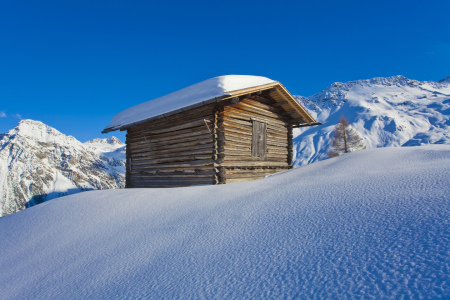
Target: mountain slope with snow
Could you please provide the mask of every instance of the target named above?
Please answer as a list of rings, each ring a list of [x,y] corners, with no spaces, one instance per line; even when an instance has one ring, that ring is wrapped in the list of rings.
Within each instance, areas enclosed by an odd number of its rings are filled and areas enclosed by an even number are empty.
[[[281,173],[256,181],[226,185],[165,189],[131,189],[91,191],[56,199],[0,219],[0,293],[3,299],[161,299],[198,298],[213,299],[309,298],[332,299],[355,298],[450,298],[450,203],[448,199],[450,176],[450,145],[432,145],[419,147],[402,147],[364,150]]]
[[[450,82],[448,78],[438,82],[426,81],[419,81],[408,79],[403,76],[395,76],[386,78],[375,78],[367,80],[360,80],[343,83],[335,83],[323,91],[310,97],[297,96],[298,100],[304,105],[317,121],[324,124],[320,126],[308,127],[295,131],[294,145],[296,156],[294,162],[295,166],[305,165],[320,160],[328,158],[326,152],[330,142],[330,137],[335,125],[341,116],[346,117],[350,123],[363,137],[368,148],[398,146],[408,146],[430,144],[450,144]]]
[[[93,189],[118,188],[124,187],[125,158],[124,149],[125,145],[115,138],[105,139],[98,139],[82,144],[73,137],[64,135],[55,129],[38,121],[28,120],[23,120],[15,128],[0,136],[0,216],[10,214],[39,203],[58,197],[70,194]]]

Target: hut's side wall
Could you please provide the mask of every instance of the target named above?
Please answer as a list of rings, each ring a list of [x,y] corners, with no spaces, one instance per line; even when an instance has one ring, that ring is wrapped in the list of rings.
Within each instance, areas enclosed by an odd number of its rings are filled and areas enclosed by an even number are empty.
[[[252,180],[262,178],[267,175],[291,168],[292,158],[292,129],[288,123],[289,117],[283,109],[276,107],[276,103],[260,97],[244,98],[239,103],[224,106],[222,111],[218,113],[218,127],[219,151],[221,160],[218,166],[219,172],[219,181],[222,183],[227,183]],[[266,155],[263,157],[258,157],[252,156],[252,147],[253,125],[254,120],[266,123]]]
[[[127,164],[126,187],[171,187],[204,184],[215,184],[215,179],[213,155],[214,148],[213,141],[213,124],[214,120],[213,105],[208,105],[202,107],[183,112],[170,116],[128,128],[127,137]]]

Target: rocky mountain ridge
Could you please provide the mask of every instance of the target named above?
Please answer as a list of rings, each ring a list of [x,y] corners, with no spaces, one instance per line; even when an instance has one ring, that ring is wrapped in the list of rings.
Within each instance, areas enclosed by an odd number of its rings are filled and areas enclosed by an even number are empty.
[[[367,148],[398,146],[408,146],[430,144],[450,144],[450,76],[438,82],[412,80],[400,75],[391,77],[383,77],[339,83],[334,83],[324,90],[310,97],[296,96],[299,101],[304,105],[317,121],[323,124],[319,126],[302,128],[295,131],[294,145],[296,154],[294,162],[295,166],[300,166],[328,158],[326,151],[329,147],[331,135],[335,125],[341,116],[346,117],[350,123],[360,134],[364,138]]]
[[[116,138],[98,139],[83,144],[71,136],[65,135],[53,128],[38,121],[28,120],[22,120],[18,125],[7,133],[0,135],[0,215],[2,216],[16,212],[30,206],[58,197],[86,190],[98,189],[124,188],[125,160],[125,145]]]

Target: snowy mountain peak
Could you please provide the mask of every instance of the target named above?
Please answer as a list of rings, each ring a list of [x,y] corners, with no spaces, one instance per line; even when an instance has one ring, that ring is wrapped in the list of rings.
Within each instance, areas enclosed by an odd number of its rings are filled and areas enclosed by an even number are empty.
[[[54,128],[47,125],[39,121],[29,119],[25,119],[20,121],[17,126],[4,135],[10,137],[19,136],[24,137],[39,143],[56,143],[60,142],[80,144],[74,137],[65,135],[60,132]]]
[[[446,84],[450,82],[450,76],[443,79],[438,82],[432,81],[421,81],[407,78],[402,75],[395,75],[397,76],[385,77],[377,77],[369,79],[358,80],[354,81],[350,81],[344,84],[350,87],[357,86],[371,86],[378,85],[382,86],[411,87],[422,88],[426,89],[430,88],[441,88],[447,86]]]
[[[125,144],[121,142],[117,137],[111,136],[113,137],[103,139],[99,138],[88,141],[83,144],[86,148],[88,148],[99,155],[105,154],[106,153],[108,157],[114,158],[117,160],[123,160],[125,151]]]
[[[348,90],[356,86],[372,86],[376,85],[385,86],[399,86],[397,87],[406,86],[418,86],[422,85],[427,82],[422,82],[415,80],[409,79],[402,75],[395,75],[397,76],[385,77],[377,77],[369,79],[364,79],[346,82],[347,83],[336,82],[330,85],[326,90],[332,90],[336,89],[343,90]]]
[[[409,79],[402,75],[395,75],[397,76],[385,77],[375,77],[375,78],[359,80],[351,82],[352,83],[358,84],[375,85],[382,85],[389,86],[394,85],[401,86],[410,85],[416,83],[418,83],[418,81]]]
[[[365,79],[346,82],[347,83],[335,82],[322,91],[310,97],[296,96],[297,99],[308,109],[314,111],[331,108],[341,107],[349,98],[349,93],[351,90],[372,88],[375,86],[388,87],[392,86],[401,87],[407,86],[410,87],[414,86],[418,87],[426,83],[409,79],[402,75],[396,75],[398,76],[386,77],[377,77],[370,79]]]
[[[60,132],[53,128],[39,121],[37,121],[29,119],[24,119],[26,120],[21,120],[18,124],[13,130],[16,130],[23,134],[28,134],[32,132],[34,133],[39,132],[46,132],[51,133],[55,135],[61,134]]]
[[[124,188],[125,159],[125,147],[117,138],[101,140],[97,143],[83,144],[71,136],[67,136],[55,129],[41,122],[32,120],[22,120],[18,125],[7,133],[0,136],[0,216],[9,214],[50,199],[78,192],[94,189]]]
[[[412,80],[399,75],[390,77],[379,77],[342,83],[336,82],[317,94],[309,97],[295,96],[308,109],[313,117],[324,125],[300,129],[295,132],[294,146],[298,152],[294,165],[302,165],[327,158],[326,151],[330,143],[331,134],[340,117],[344,115],[349,121],[351,126],[357,130],[363,137],[368,148],[392,146],[405,146],[429,144],[450,144],[450,85],[446,82],[423,81]]]
[[[448,76],[444,78],[440,80],[439,79],[439,83],[450,83],[450,76]]]

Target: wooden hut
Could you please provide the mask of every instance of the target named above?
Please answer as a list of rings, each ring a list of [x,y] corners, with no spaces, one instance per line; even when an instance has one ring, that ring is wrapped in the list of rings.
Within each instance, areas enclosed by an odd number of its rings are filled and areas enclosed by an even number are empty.
[[[130,108],[116,115],[102,133],[118,130],[126,130],[126,187],[173,187],[206,184],[220,184],[260,179],[270,174],[292,168],[293,153],[292,146],[292,128],[318,124],[280,82],[257,76],[229,75],[210,79],[170,94]]]

